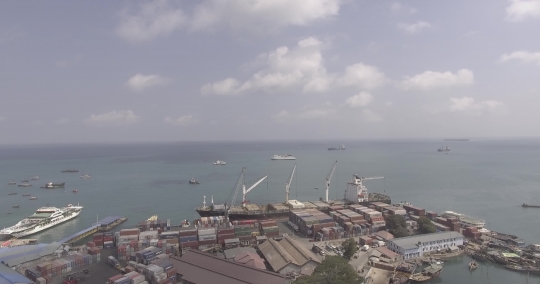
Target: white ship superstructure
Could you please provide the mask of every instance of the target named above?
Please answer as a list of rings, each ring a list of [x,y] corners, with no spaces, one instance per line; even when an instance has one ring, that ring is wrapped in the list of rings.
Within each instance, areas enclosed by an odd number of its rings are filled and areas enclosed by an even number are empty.
[[[0,237],[6,237],[11,236],[19,238],[37,233],[77,217],[80,213],[83,207],[81,206],[74,206],[70,204],[66,207],[62,208],[50,207],[40,207],[35,213],[19,222],[14,226],[0,230]]]
[[[367,202],[369,201],[367,188],[364,186],[363,182],[367,180],[382,179],[385,177],[370,177],[368,178],[360,177],[357,175],[353,175],[352,179],[347,183],[347,187],[345,191],[345,197],[344,195],[345,200],[351,202],[355,203],[360,202]]]
[[[296,160],[296,157],[291,155],[273,155],[271,158],[271,160]]]
[[[461,227],[464,228],[470,226],[476,227],[476,228],[480,229],[484,227],[485,225],[485,220],[481,219],[482,218],[471,217],[466,215],[451,211],[446,211],[441,214],[442,217],[449,218],[457,218],[460,222]]]

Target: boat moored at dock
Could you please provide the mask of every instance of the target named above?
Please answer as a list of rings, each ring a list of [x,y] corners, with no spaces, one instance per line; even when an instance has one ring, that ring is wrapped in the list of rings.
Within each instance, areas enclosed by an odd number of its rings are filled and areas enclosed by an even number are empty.
[[[479,229],[483,228],[485,225],[485,220],[480,218],[475,217],[471,217],[466,215],[451,211],[446,211],[441,214],[442,217],[449,218],[457,218],[459,221],[462,228],[465,228],[470,226],[475,227]]]
[[[72,219],[78,216],[83,208],[82,206],[74,206],[70,204],[64,208],[48,207],[41,207],[32,215],[22,220],[15,225],[11,227],[0,230],[0,238],[12,236],[13,237],[19,238],[37,233]]]

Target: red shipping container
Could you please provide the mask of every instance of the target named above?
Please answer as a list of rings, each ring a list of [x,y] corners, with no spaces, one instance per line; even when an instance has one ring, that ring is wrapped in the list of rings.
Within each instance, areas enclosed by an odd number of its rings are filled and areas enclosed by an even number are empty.
[[[103,233],[97,233],[93,235],[93,240],[102,240],[103,238]]]
[[[104,236],[103,239],[104,243],[106,241],[113,241],[113,236]]]

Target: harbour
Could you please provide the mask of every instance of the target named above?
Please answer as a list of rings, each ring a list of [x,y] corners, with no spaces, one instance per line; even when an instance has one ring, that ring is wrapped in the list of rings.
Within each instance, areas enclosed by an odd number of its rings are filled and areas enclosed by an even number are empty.
[[[19,204],[23,210],[35,210],[38,206],[74,203],[85,200],[85,211],[79,217],[48,232],[37,235],[41,244],[51,242],[77,232],[94,222],[96,215],[115,215],[118,209],[129,218],[119,228],[134,228],[137,222],[155,214],[169,218],[177,224],[185,219],[192,220],[200,217],[192,210],[202,202],[202,196],[214,196],[215,201],[223,204],[236,180],[240,167],[245,165],[249,169],[246,184],[250,184],[265,174],[270,174],[269,178],[248,194],[248,200],[255,204],[275,204],[284,202],[284,185],[294,163],[298,164],[297,176],[292,182],[290,191],[291,199],[312,202],[325,197],[325,177],[334,160],[340,161],[330,189],[330,200],[342,199],[344,186],[354,173],[368,176],[385,175],[385,180],[371,182],[367,186],[371,192],[380,192],[392,197],[392,204],[405,199],[413,203],[439,212],[452,211],[485,218],[487,228],[520,236],[528,243],[535,243],[535,231],[524,222],[535,222],[535,210],[525,210],[520,206],[523,202],[539,204],[540,200],[535,199],[533,190],[538,184],[533,173],[527,167],[519,168],[520,162],[533,154],[514,151],[512,157],[505,155],[496,157],[513,165],[512,170],[501,166],[495,161],[490,167],[477,170],[475,160],[495,160],[489,149],[495,147],[508,147],[506,143],[476,141],[465,144],[468,149],[459,149],[449,142],[452,152],[444,157],[444,165],[433,150],[441,146],[439,141],[423,143],[389,143],[381,145],[347,142],[347,151],[327,151],[326,147],[335,143],[303,144],[301,150],[294,144],[268,144],[263,150],[243,144],[237,146],[224,144],[224,151],[243,151],[238,157],[230,154],[204,154],[206,150],[202,145],[198,146],[200,162],[178,162],[172,166],[165,154],[153,153],[157,160],[166,162],[161,164],[150,161],[136,164],[133,159],[148,151],[142,146],[131,146],[133,154],[112,156],[104,159],[89,159],[71,158],[70,163],[85,163],[84,170],[92,173],[92,180],[82,180],[77,176],[60,176],[60,169],[70,167],[59,161],[46,164],[50,171],[40,169],[37,163],[28,172],[39,174],[42,180],[65,181],[68,188],[41,192],[35,186],[30,191],[39,198],[35,201],[20,200],[21,196],[9,196],[8,180],[18,180],[14,178],[26,162],[13,162],[3,168],[5,197],[0,202],[10,209],[12,205]],[[490,267],[489,275],[492,283],[505,283],[524,282],[524,275],[492,264],[478,267],[472,275],[459,276],[471,261],[466,254],[454,260],[447,261],[440,278],[443,283],[455,281],[470,283],[486,282],[486,267]],[[508,176],[521,179],[519,191],[502,200],[498,198],[510,184]],[[277,160],[275,164],[267,158],[275,153],[294,153],[298,158],[295,162],[283,164]],[[22,216],[11,214],[2,216],[6,226],[16,223]],[[187,181],[194,175],[201,181],[196,190],[188,188]],[[111,191],[122,195],[124,202],[115,202],[108,197]],[[227,167],[215,167],[211,164],[218,157],[227,161]],[[179,145],[161,146],[163,153],[173,152]],[[166,197],[182,195],[182,199],[168,201]],[[449,175],[440,168],[453,169],[455,175]],[[106,150],[98,148],[98,150],[78,150],[75,152],[92,151],[102,152]],[[80,190],[76,195],[71,192],[72,187]],[[332,153],[329,158],[317,152]],[[388,159],[380,157],[392,157],[393,163],[387,163]],[[503,168],[506,174],[496,176]],[[24,211],[17,214],[28,215],[28,211]],[[193,145],[185,148],[193,151]],[[38,205],[30,204],[37,201]]]

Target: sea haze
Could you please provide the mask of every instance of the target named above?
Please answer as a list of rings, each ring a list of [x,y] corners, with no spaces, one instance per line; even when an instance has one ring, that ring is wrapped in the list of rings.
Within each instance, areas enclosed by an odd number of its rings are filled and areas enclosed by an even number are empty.
[[[242,168],[246,166],[246,184],[250,185],[267,174],[268,179],[250,192],[247,198],[251,203],[277,203],[285,200],[285,183],[295,162],[298,166],[291,188],[291,199],[316,200],[324,196],[324,181],[335,160],[339,161],[330,188],[330,199],[342,198],[347,182],[354,173],[364,177],[385,176],[383,180],[366,181],[369,191],[384,192],[391,196],[393,202],[407,201],[427,210],[439,212],[450,210],[484,218],[489,229],[518,235],[528,243],[538,243],[539,209],[521,207],[521,203],[540,204],[540,140],[498,140],[446,141],[438,140],[408,140],[309,142],[304,141],[278,142],[181,143],[68,145],[54,146],[0,146],[0,227],[7,227],[30,215],[39,207],[49,205],[58,207],[78,203],[85,206],[80,216],[76,219],[34,236],[42,242],[52,242],[87,227],[98,218],[115,214],[130,218],[122,227],[131,227],[155,214],[174,223],[198,217],[193,208],[201,205],[204,195],[209,205],[212,195],[215,203],[224,203],[234,187]],[[475,273],[469,273],[466,266],[469,258],[465,256],[448,262],[438,283],[470,283],[487,282],[488,277],[492,283],[525,283],[525,275],[482,264]],[[6,185],[11,181],[19,182],[39,175],[40,180],[31,182],[33,186],[26,188]],[[297,161],[270,161],[273,154],[291,154],[297,156]],[[67,183],[65,189],[40,189],[47,181]],[[328,151],[327,147],[339,145],[345,143],[346,151]],[[449,146],[452,150],[447,153],[436,152],[441,146]],[[211,165],[217,159],[227,161],[225,166]],[[79,169],[79,173],[61,173],[61,169]],[[200,181],[199,185],[187,184],[192,176]],[[26,193],[39,198],[34,201],[20,195]],[[91,175],[90,179],[78,178],[83,174]],[[21,209],[13,209],[12,205],[20,205]],[[8,196],[12,192],[18,192],[16,196]],[[242,202],[240,193],[237,204]],[[76,188],[79,193],[71,193]]]

